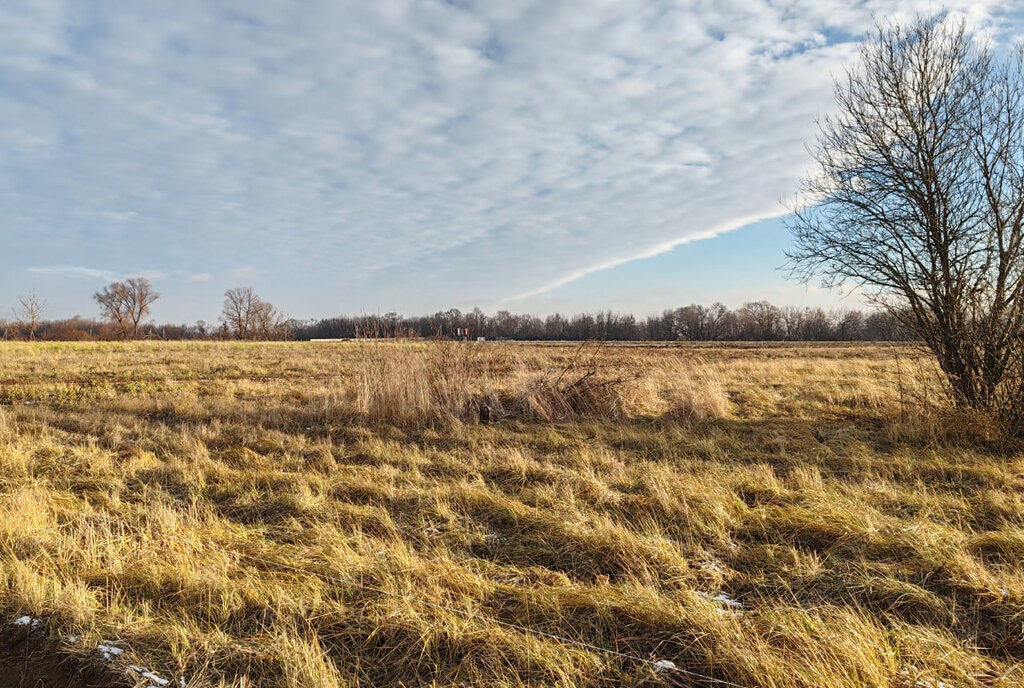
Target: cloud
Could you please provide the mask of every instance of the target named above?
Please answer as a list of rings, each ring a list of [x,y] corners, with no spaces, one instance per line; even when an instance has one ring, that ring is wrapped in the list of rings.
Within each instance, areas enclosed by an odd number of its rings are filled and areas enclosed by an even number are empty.
[[[181,0],[170,13],[164,3],[140,1],[114,10],[67,0],[15,0],[0,7],[0,229],[9,261],[49,266],[31,271],[108,279],[116,273],[77,265],[149,265],[168,279],[262,278],[297,302],[331,298],[331,307],[357,309],[378,296],[397,308],[419,303],[494,302],[543,293],[589,273],[782,212],[778,202],[795,191],[815,115],[831,108],[831,76],[855,55],[855,39],[871,26],[872,17],[931,11],[933,0],[830,0],[683,2],[664,0],[463,0],[313,1],[300,10],[290,2]],[[992,33],[1019,31],[999,0],[947,4]]]
[[[51,265],[25,268],[27,273],[47,277],[82,278],[102,280],[108,282],[126,279],[130,277],[142,277],[154,281],[163,280],[180,281],[189,283],[206,282],[211,280],[212,276],[207,273],[190,273],[179,269],[169,273],[158,270],[140,270],[135,272],[127,273],[111,270],[72,265]]]
[[[237,279],[250,279],[260,275],[260,269],[250,266],[242,266],[230,270],[228,274],[231,277]]]
[[[83,266],[65,265],[56,265],[52,266],[29,267],[25,270],[31,274],[43,276],[58,277],[81,278],[100,279],[106,281],[112,281],[119,278],[119,274],[106,270],[96,269]]]

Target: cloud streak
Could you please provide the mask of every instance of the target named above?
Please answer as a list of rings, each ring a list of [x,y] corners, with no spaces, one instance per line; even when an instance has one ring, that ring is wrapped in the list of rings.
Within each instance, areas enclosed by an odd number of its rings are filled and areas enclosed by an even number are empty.
[[[739,218],[734,218],[719,226],[710,229],[705,232],[697,233],[677,239],[673,239],[654,246],[639,253],[613,259],[607,262],[579,269],[569,273],[551,282],[542,285],[532,290],[508,299],[509,303],[529,299],[545,294],[596,272],[607,270],[633,261],[654,257],[668,252],[677,247],[693,241],[713,238],[723,233],[778,216],[778,211],[767,211],[762,214]]]
[[[29,267],[25,269],[28,274],[46,277],[54,277],[74,279],[85,279],[100,280],[107,282],[126,279],[130,277],[142,277],[152,280],[159,280],[180,281],[188,283],[201,283],[210,281],[213,277],[207,273],[191,273],[181,270],[174,270],[169,273],[159,270],[140,270],[133,272],[125,272],[74,265],[49,265]]]
[[[51,266],[30,267],[25,270],[31,274],[52,277],[83,278],[98,279],[106,281],[112,281],[120,278],[119,274],[112,271],[72,265],[55,265]]]
[[[470,301],[493,303],[545,293],[584,275],[781,213],[778,200],[791,194],[805,163],[804,142],[813,130],[813,116],[831,107],[830,75],[854,54],[854,41],[877,16],[931,10],[932,1],[873,0],[855,5],[839,0],[676,2],[657,0],[416,1],[344,2],[313,0],[309,3],[182,0],[169,13],[164,3],[139,1],[113,11],[68,0],[4,3],[0,13],[0,235],[8,248],[6,265],[43,265],[33,275],[109,278],[121,272],[79,265],[150,265],[159,275],[222,290],[229,279],[255,278],[281,290],[284,307],[357,309],[378,299],[407,309]],[[1000,1],[954,2],[948,6],[997,34],[1011,24]]]

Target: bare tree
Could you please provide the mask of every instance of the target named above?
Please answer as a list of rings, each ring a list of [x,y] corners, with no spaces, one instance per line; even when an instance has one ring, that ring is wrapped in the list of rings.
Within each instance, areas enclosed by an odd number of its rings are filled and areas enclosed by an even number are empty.
[[[754,340],[773,340],[777,338],[777,332],[780,319],[780,313],[777,307],[766,301],[746,302],[736,312],[744,338]]]
[[[675,309],[671,314],[671,331],[675,338],[685,340],[700,340],[706,338],[706,324],[708,312],[705,307],[697,304],[693,304],[688,306]]]
[[[239,339],[280,339],[286,335],[285,326],[286,316],[272,304],[261,299],[251,287],[238,287],[226,291],[220,319],[232,336]]]
[[[17,297],[19,306],[15,309],[15,319],[21,324],[28,334],[28,339],[35,339],[41,319],[42,315],[48,307],[48,303],[44,300],[40,299],[34,292],[24,296],[20,295]]]
[[[814,156],[814,167],[801,192],[813,205],[798,210],[790,226],[796,246],[789,255],[794,274],[805,281],[818,274],[827,286],[857,285],[913,332],[935,354],[957,405],[1000,412],[1014,424],[1024,420],[1024,359],[1024,76],[1024,52],[1018,48],[1008,59],[998,60],[966,31],[964,24],[941,17],[916,19],[909,26],[883,25],[861,49],[860,62],[835,84],[838,114],[822,119]]]
[[[281,339],[284,335],[286,316],[270,302],[260,301],[254,310],[253,327],[254,338],[266,340]]]
[[[251,287],[239,287],[226,290],[222,311],[221,320],[235,338],[248,339],[253,328],[253,322],[255,318],[255,311],[261,301]]]
[[[93,295],[100,307],[103,316],[116,325],[122,339],[133,340],[137,338],[142,319],[149,314],[152,304],[161,296],[152,287],[148,279],[141,277],[127,279],[123,282],[114,282]]]

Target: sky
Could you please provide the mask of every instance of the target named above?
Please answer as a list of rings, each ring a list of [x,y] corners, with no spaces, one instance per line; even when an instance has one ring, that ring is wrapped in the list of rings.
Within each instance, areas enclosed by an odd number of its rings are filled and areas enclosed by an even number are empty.
[[[295,318],[392,311],[411,315],[455,307],[544,313],[612,308],[642,315],[685,304],[767,299],[783,305],[859,306],[858,298],[792,283],[780,269],[789,240],[782,218],[806,165],[816,117],[832,109],[832,75],[841,74],[873,20],[937,10],[932,0],[373,0],[179,0],[175,3],[56,0],[6,0],[0,9],[0,315],[21,295],[33,291],[49,303],[48,317],[98,314],[90,295],[112,280],[146,275],[162,295],[152,315],[165,322],[216,321],[225,288],[248,286]],[[1015,40],[1024,23],[1012,0],[950,1],[942,6],[1000,42]]]

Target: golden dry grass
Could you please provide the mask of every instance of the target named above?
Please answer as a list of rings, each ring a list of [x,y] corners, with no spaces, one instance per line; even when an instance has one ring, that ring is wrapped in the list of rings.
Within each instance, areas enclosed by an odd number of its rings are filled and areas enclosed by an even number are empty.
[[[925,402],[935,391],[932,369],[911,351],[882,346],[658,346],[584,347],[514,344],[389,343],[273,344],[185,343],[5,344],[0,355],[0,612],[41,618],[50,635],[82,638],[66,652],[94,656],[97,641],[116,640],[133,660],[197,686],[715,686],[681,672],[657,673],[649,660],[669,660],[681,669],[746,686],[1024,686],[1024,456],[987,445],[984,429]]]

